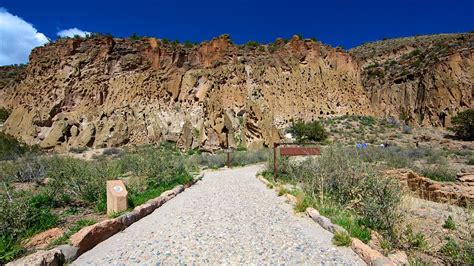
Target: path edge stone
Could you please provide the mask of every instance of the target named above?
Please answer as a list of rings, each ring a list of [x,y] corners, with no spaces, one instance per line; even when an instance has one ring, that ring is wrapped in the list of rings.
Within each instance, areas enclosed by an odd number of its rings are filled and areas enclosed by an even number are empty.
[[[402,265],[399,261],[388,258],[378,251],[372,248],[360,240],[356,238],[352,238],[352,243],[350,247],[361,259],[369,265],[385,265],[383,266]],[[337,224],[333,224],[329,218],[322,215],[315,209],[311,207],[305,209],[305,214],[312,220],[320,225],[324,229],[328,231],[333,234],[337,232],[340,232],[348,234],[347,230]],[[257,179],[258,179],[269,188],[276,187],[271,182],[264,178],[261,174],[257,174]]]
[[[47,250],[39,250],[29,255],[8,263],[7,266],[24,265],[33,265],[50,266],[61,265],[72,262],[78,257],[98,244],[119,232],[148,215],[168,201],[198,182],[204,177],[204,173],[202,172],[195,176],[192,181],[186,184],[176,186],[172,189],[165,191],[158,197],[148,200],[147,202],[136,207],[133,210],[113,219],[107,219],[101,222],[85,227],[70,237],[71,245],[63,245]]]

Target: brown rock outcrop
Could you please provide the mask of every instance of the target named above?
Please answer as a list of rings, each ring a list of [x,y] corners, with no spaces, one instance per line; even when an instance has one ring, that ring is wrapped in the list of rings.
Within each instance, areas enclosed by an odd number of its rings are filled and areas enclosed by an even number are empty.
[[[474,75],[473,34],[457,34],[438,37],[379,42],[359,47],[348,52],[295,36],[288,43],[280,40],[272,44],[256,46],[234,46],[227,35],[190,47],[153,38],[131,40],[97,36],[81,39],[63,39],[32,51],[29,64],[0,88],[0,106],[4,106],[12,112],[3,127],[6,132],[31,144],[38,144],[43,148],[63,150],[73,147],[103,147],[171,141],[177,142],[181,148],[201,148],[207,150],[243,145],[253,149],[268,146],[281,138],[283,129],[296,119],[309,120],[348,114],[384,116],[406,116],[406,120],[424,125],[445,126],[450,125],[450,118],[459,111],[472,107],[472,90]],[[373,62],[383,66],[369,67]],[[411,54],[416,49],[422,51]]]
[[[366,44],[353,49],[349,52],[360,62],[363,83],[374,109],[378,111],[380,116],[391,116],[402,119],[409,123],[427,126],[451,126],[451,118],[459,112],[474,106],[473,96],[474,82],[474,33],[466,34],[443,34],[392,39]]]
[[[402,181],[409,189],[417,194],[420,198],[437,202],[444,202],[457,205],[462,207],[466,207],[474,204],[474,188],[471,184],[469,175],[464,175],[468,178],[463,179],[464,176],[461,176],[458,182],[439,182],[419,175],[407,169],[393,169],[391,170],[387,170],[384,174],[390,177],[396,178]]]

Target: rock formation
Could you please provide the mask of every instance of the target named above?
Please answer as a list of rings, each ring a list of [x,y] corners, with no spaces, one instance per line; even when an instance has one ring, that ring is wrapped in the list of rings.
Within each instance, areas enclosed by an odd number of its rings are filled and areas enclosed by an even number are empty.
[[[394,39],[366,44],[352,49],[349,53],[362,63],[361,69],[363,85],[374,109],[381,116],[394,116],[412,124],[416,124],[424,126],[450,126],[451,118],[460,111],[474,107],[474,33],[469,34],[445,34]]]
[[[472,107],[474,40],[474,34],[457,34],[439,40],[447,49],[432,55],[437,49],[435,36],[428,41],[408,41],[386,47],[376,43],[361,46],[349,52],[296,36],[287,42],[280,39],[269,45],[234,45],[226,34],[195,46],[170,43],[156,38],[143,38],[135,40],[98,36],[84,38],[62,39],[32,51],[29,64],[10,81],[0,87],[0,105],[10,110],[11,114],[3,127],[6,132],[30,144],[39,144],[42,148],[63,150],[73,147],[108,147],[129,144],[157,143],[163,141],[173,141],[183,148],[200,148],[207,150],[242,145],[253,149],[270,145],[283,135],[283,129],[295,119],[311,120],[348,114],[383,116],[395,116],[406,115],[409,122],[437,126],[449,125],[449,118],[460,110]],[[417,67],[412,66],[414,48],[422,51],[416,53]]]

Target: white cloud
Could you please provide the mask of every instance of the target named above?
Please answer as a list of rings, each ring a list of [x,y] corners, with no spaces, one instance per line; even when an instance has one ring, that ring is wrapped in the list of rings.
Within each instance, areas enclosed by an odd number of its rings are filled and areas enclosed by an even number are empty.
[[[0,66],[14,64],[27,63],[30,52],[35,47],[43,45],[49,41],[47,37],[42,33],[38,32],[32,25],[21,18],[10,13],[4,8],[0,7]]]
[[[72,28],[68,29],[62,30],[57,33],[58,36],[63,37],[74,37],[77,35],[82,37],[86,37],[88,35],[92,33],[85,31],[84,31],[77,28]]]

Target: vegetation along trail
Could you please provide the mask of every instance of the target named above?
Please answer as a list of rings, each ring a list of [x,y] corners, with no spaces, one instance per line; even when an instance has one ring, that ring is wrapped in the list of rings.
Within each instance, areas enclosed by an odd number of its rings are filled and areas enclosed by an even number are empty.
[[[347,264],[365,264],[350,248],[335,246],[331,244],[332,235],[306,217],[297,216],[289,205],[276,195],[274,191],[269,189],[254,176],[262,167],[261,164],[246,167],[207,172],[202,180],[195,185],[133,225],[103,242],[81,256],[73,263],[74,265],[139,264],[150,264],[163,263],[167,264],[198,263],[219,264],[223,263],[294,264],[312,263]]]

